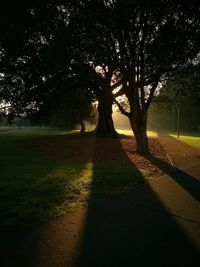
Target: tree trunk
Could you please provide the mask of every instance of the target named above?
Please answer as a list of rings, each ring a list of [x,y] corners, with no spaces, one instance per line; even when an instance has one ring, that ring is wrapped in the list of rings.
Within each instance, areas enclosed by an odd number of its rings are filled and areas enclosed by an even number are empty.
[[[99,137],[110,137],[114,138],[117,137],[117,133],[115,130],[113,121],[112,116],[112,99],[110,99],[108,95],[107,97],[103,96],[105,97],[101,97],[101,99],[98,99],[98,121],[96,129],[96,135]]]
[[[131,117],[129,118],[132,129],[135,136],[136,141],[137,153],[141,154],[145,154],[149,153],[148,141],[147,134],[147,114],[141,114],[141,116],[136,118]]]
[[[80,123],[81,127],[80,132],[83,133],[84,133],[86,129],[85,126],[84,121],[82,119]]]

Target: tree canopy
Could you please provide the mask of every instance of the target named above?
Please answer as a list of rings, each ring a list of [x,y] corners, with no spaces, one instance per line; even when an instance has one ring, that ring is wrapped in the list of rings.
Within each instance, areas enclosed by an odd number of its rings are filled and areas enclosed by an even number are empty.
[[[1,22],[0,45],[1,77],[0,99],[11,102],[13,106],[24,108],[34,103],[40,108],[56,96],[56,102],[62,103],[64,94],[69,100],[73,96],[76,103],[82,103],[84,99],[98,99],[99,121],[97,127],[97,134],[115,136],[115,132],[112,120],[112,104],[116,103],[122,113],[128,117],[137,142],[137,150],[141,153],[148,152],[148,142],[146,134],[147,112],[152,100],[158,89],[162,88],[164,83],[177,72],[181,73],[184,69],[198,61],[200,37],[200,5],[196,1],[166,0],[130,0],[126,1],[118,0],[56,1],[49,0],[43,1],[24,1],[20,0],[9,5],[8,1],[2,11]],[[125,109],[116,98],[121,95],[125,95],[128,101],[129,108]],[[74,105],[77,109],[80,105]],[[117,91],[113,92],[117,87]]]

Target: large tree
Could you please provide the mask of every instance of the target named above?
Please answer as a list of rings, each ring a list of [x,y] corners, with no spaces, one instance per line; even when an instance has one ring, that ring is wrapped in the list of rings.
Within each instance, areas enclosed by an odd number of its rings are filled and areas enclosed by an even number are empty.
[[[122,106],[116,101],[122,113],[128,117],[136,139],[137,145],[137,151],[140,153],[145,153],[149,151],[146,131],[147,123],[147,112],[157,89],[162,86],[162,82],[164,81],[176,71],[186,67],[191,61],[195,59],[199,51],[200,31],[199,17],[200,13],[199,4],[193,1],[185,3],[181,1],[139,1],[135,0],[131,1],[123,1],[119,0],[113,1],[89,1],[91,9],[97,8],[98,12],[95,13],[97,18],[96,23],[102,30],[105,34],[104,38],[108,40],[107,44],[115,54],[115,62],[118,62],[117,69],[120,73],[122,87],[117,95],[125,94],[129,103],[129,110],[124,110]]]
[[[75,40],[73,33],[74,25],[78,10],[79,1],[41,1],[18,1],[10,5],[9,1],[6,2],[1,11],[1,21],[0,45],[1,51],[0,55],[1,71],[0,81],[1,85],[0,92],[0,100],[5,101],[10,103],[10,109],[16,113],[20,113],[24,111],[36,113],[44,118],[51,121],[53,116],[58,121],[57,117],[66,115],[66,121],[70,121],[69,116],[73,117],[74,123],[81,122],[89,114],[89,110],[92,94],[88,93],[88,89],[83,81],[82,76],[73,66],[75,65],[74,57],[75,50],[73,44]]]
[[[113,101],[118,105],[121,112],[128,117],[136,139],[138,153],[148,152],[148,142],[146,133],[147,113],[153,97],[156,91],[167,78],[172,75],[174,71],[180,70],[192,62],[199,52],[200,30],[199,20],[200,14],[199,5],[196,1],[184,2],[180,0],[163,0],[159,1],[153,0],[131,0],[127,1],[117,0],[57,1],[48,1],[31,1],[25,4],[23,0],[17,3],[18,11],[10,17],[12,24],[4,14],[2,22],[4,37],[1,41],[1,57],[6,67],[3,73],[13,78],[13,73],[19,77],[18,81],[26,85],[34,97],[36,95],[41,96],[40,83],[45,86],[43,91],[47,94],[52,91],[46,85],[51,84],[54,89],[59,88],[59,80],[63,80],[73,68],[73,64],[79,64],[87,67],[86,76],[81,75],[84,88],[89,88],[96,96],[99,101],[99,120],[97,132],[113,136],[114,130],[112,119],[112,105]],[[128,98],[129,109],[125,110],[115,98],[124,94]],[[118,85],[121,86],[118,92],[113,96],[112,89]],[[20,66],[27,71],[20,72]],[[8,7],[7,13],[11,12]],[[87,78],[92,79],[89,83]]]

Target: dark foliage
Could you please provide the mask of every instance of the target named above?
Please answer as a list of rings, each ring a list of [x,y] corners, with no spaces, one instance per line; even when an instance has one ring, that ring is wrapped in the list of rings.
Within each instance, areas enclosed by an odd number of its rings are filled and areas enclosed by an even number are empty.
[[[1,62],[0,91],[0,100],[4,100],[12,104],[13,109],[19,112],[29,109],[42,110],[52,115],[57,113],[56,117],[64,116],[76,118],[75,114],[80,114],[83,120],[89,114],[88,109],[89,104],[95,97],[99,102],[99,122],[97,126],[97,133],[102,136],[116,136],[112,120],[112,107],[113,101],[117,104],[121,113],[128,117],[138,144],[137,150],[142,153],[148,151],[148,142],[146,134],[147,112],[158,87],[176,73],[181,71],[198,61],[200,37],[200,5],[197,1],[165,0],[133,0],[125,1],[119,0],[55,1],[51,0],[41,1],[20,1],[10,4],[8,0],[1,10],[0,23],[1,27],[0,36],[0,58]],[[129,107],[127,112],[116,98],[124,94],[127,96]],[[111,91],[119,86],[119,91],[113,95]]]

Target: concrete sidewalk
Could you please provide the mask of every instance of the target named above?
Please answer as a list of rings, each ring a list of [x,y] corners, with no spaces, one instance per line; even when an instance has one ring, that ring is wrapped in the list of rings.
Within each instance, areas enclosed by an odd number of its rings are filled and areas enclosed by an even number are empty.
[[[159,134],[160,143],[162,144],[173,163],[176,167],[180,168],[187,173],[191,175],[197,179],[200,180],[200,150],[196,148],[194,148],[168,135],[164,134]]]
[[[166,175],[161,179],[157,178],[151,180],[150,185],[156,192],[169,211],[178,216],[182,216],[189,219],[196,221],[200,223],[200,158],[200,151],[189,146],[167,135],[159,135],[159,139],[165,150],[169,158],[172,167],[166,166],[162,166],[162,163],[156,162],[161,169],[165,171]]]
[[[25,241],[16,260],[9,266],[66,267],[78,266],[93,267],[166,266],[197,266],[200,256],[200,175],[200,151],[194,149],[168,136],[162,135],[159,137],[174,166],[174,167],[155,158],[151,157],[149,159],[167,173],[162,177],[154,178],[130,191],[104,201],[101,201],[85,209],[81,209],[45,224],[31,234]]]

